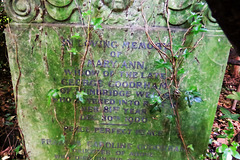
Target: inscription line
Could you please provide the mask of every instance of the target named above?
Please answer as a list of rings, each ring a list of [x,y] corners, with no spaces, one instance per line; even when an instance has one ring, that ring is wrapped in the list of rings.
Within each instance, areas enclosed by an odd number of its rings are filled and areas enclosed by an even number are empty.
[[[128,124],[113,124],[105,123],[101,123],[101,125],[109,125],[122,126],[128,126]]]

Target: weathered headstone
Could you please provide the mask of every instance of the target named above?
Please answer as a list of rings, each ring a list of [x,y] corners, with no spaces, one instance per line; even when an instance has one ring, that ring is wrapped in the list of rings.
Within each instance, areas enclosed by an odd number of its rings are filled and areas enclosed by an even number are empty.
[[[140,160],[150,159],[155,160],[186,160],[186,154],[174,122],[170,117],[174,115],[170,104],[166,81],[165,69],[155,69],[153,61],[161,59],[159,54],[150,43],[145,32],[145,26],[141,11],[143,6],[143,12],[148,22],[150,35],[157,47],[164,51],[166,50],[161,44],[169,45],[165,0],[152,1],[148,0],[141,5],[141,0],[94,0],[89,4],[92,8],[92,16],[104,18],[103,29],[90,32],[90,44],[83,70],[81,66],[86,48],[88,18],[83,18],[79,15],[88,10],[89,2],[76,0],[6,0],[6,6],[7,13],[14,20],[6,30],[10,65],[17,104],[18,118],[25,140],[25,144],[30,159],[38,160],[49,160],[66,158],[73,159]],[[187,145],[192,144],[195,150],[190,153],[195,159],[205,151],[214,117],[229,49],[229,44],[223,33],[218,27],[208,10],[206,10],[204,23],[208,29],[207,33],[191,34],[187,37],[187,46],[194,47],[197,43],[197,46],[191,55],[185,60],[182,66],[185,70],[180,88],[184,90],[192,86],[197,86],[203,100],[201,103],[194,103],[190,109],[185,102],[179,107],[180,123],[183,136]],[[181,45],[184,34],[189,26],[188,18],[191,13],[195,1],[174,0],[169,2],[170,24],[174,46]],[[157,95],[157,91],[162,94],[162,98],[165,99],[160,107],[161,111],[152,112],[152,106],[149,105],[150,95]],[[59,89],[61,94],[59,98],[53,98],[49,106],[47,95],[50,89]],[[81,90],[89,95],[84,96],[86,104],[74,100],[81,81]],[[78,51],[77,55],[68,52],[73,47]],[[76,33],[80,35],[81,39],[71,38]],[[75,132],[75,136],[71,135]]]

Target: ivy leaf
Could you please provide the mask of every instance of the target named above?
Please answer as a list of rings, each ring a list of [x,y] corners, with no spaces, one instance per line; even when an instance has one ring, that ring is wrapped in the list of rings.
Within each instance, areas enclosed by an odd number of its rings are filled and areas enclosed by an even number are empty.
[[[59,98],[60,97],[59,90],[57,89],[50,89],[47,95],[48,99],[48,105],[49,107],[51,103],[51,99],[54,98]]]
[[[240,155],[236,150],[232,150],[232,153],[233,157],[238,158],[236,159],[240,159]]]
[[[18,152],[19,153],[21,146],[22,145],[18,145],[14,150],[17,156]]]
[[[237,149],[237,147],[240,145],[236,142],[234,141],[230,144]]]
[[[191,149],[193,152],[194,150],[194,149],[192,145],[192,144],[188,145],[187,148]]]
[[[192,86],[187,90],[190,92],[197,92],[197,87],[196,86]]]
[[[171,70],[172,70],[172,66],[170,62],[164,62],[164,60],[162,59],[158,60],[155,60],[155,68],[159,69],[160,68],[165,68]]]
[[[200,27],[199,32],[206,32],[209,31],[205,28],[201,28]]]
[[[240,100],[240,92],[237,92],[233,91],[232,94],[228,95],[227,98],[231,99]]]
[[[172,115],[168,115],[166,116],[172,124],[173,123],[176,122],[174,120],[174,116]]]
[[[232,160],[232,152],[228,147],[224,152],[222,156],[223,159],[226,160]]]
[[[222,144],[222,146],[218,147],[216,151],[218,153],[222,153],[229,147],[225,144]]]
[[[196,97],[195,96],[194,101],[198,103],[202,102],[202,99],[200,97]]]
[[[194,26],[192,30],[192,31],[194,34],[198,34],[199,33],[202,26],[202,24],[197,24],[199,25]]]
[[[102,29],[102,26],[100,25],[94,25],[94,30],[101,29]]]
[[[103,22],[102,18],[100,17],[98,18],[94,17],[93,19],[92,17],[91,23],[94,27],[94,30],[101,29],[102,29],[101,23]]]
[[[76,33],[70,38],[75,39],[80,39],[81,37],[79,33]]]
[[[194,12],[189,12],[192,14],[186,19],[189,20],[193,18],[197,18],[197,14]]]
[[[154,105],[154,107],[149,111],[152,113],[156,112],[157,111],[161,112],[161,109],[159,105],[163,102],[162,101],[160,97],[161,96],[156,95],[152,95],[154,94],[150,95],[150,105]]]
[[[205,156],[202,155],[204,154],[200,155],[199,160],[205,160]]]
[[[238,119],[240,116],[239,114],[233,114],[225,108],[223,107],[220,108],[221,111],[224,115],[220,117],[222,119],[227,118],[232,119],[236,121],[238,121]]]
[[[57,141],[64,143],[65,143],[65,137],[62,133],[61,136],[59,140]]]
[[[185,69],[184,68],[180,68],[182,69],[179,69],[177,73],[179,76],[185,73]]]
[[[202,19],[203,16],[198,15],[196,18],[196,20],[201,19]]]
[[[192,27],[194,25],[198,25],[199,23],[200,25],[201,19],[196,19],[191,23]]]
[[[150,104],[153,105],[157,103],[157,104],[161,104],[162,102],[161,98],[159,97],[161,96],[154,95],[150,95]]]
[[[194,26],[192,30],[192,31],[194,34],[198,34],[200,32],[207,32],[207,29],[206,28],[202,28],[202,24],[200,23],[201,19],[200,19],[199,23],[197,23],[198,21],[199,20],[195,20],[196,25],[195,23]],[[198,17],[202,18],[199,16],[198,16]]]
[[[83,91],[79,92],[80,91],[77,91],[76,98],[80,100],[79,101],[83,103],[84,105],[86,101],[84,98],[85,95],[89,95]]]
[[[194,4],[198,6],[198,7],[202,7],[206,4],[204,2],[201,2]]]
[[[74,145],[69,144],[68,147],[69,149],[74,150],[72,149],[76,148],[77,145],[76,144]]]
[[[223,135],[218,135],[217,138],[227,138],[227,135],[225,134]]]
[[[225,130],[223,131],[226,135],[227,133],[227,138],[231,139],[234,135],[234,130]]]
[[[158,111],[161,112],[161,108],[157,105],[151,109],[150,112],[150,113],[154,113]]]
[[[228,128],[227,126],[228,130],[223,130],[224,133],[226,133],[228,138],[231,139],[234,135],[234,127],[232,123],[231,122],[230,120],[228,123]]]
[[[232,123],[230,122],[232,121],[228,121],[228,129],[233,130],[234,130],[234,127]]]
[[[78,52],[76,48],[70,48],[72,49],[67,51],[70,52],[74,54],[75,56]]]
[[[91,10],[89,10],[87,11],[82,13],[82,17],[84,18],[89,15],[91,15],[92,11],[91,13]]]
[[[14,124],[15,123],[7,121],[6,120],[5,125],[10,126]]]
[[[193,103],[193,102],[197,102],[198,103],[202,102],[202,100],[200,96],[202,95],[197,91],[197,87],[195,86],[190,87],[186,92],[185,90],[185,99],[187,102],[189,107],[191,107]]]
[[[103,21],[101,17],[96,18],[95,16],[93,19],[92,17],[91,24],[94,25],[101,24]]]
[[[187,50],[189,49],[185,49],[183,52],[183,54],[184,58],[188,58],[188,56],[192,53]]]

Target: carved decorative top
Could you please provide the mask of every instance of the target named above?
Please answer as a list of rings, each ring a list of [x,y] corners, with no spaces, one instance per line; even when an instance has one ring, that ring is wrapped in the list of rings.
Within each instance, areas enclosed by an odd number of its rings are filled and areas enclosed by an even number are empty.
[[[38,6],[40,6],[40,2],[33,0],[5,0],[5,7],[9,17],[15,21],[18,22],[30,22],[36,19],[37,13],[38,13],[38,9],[35,8]]]
[[[120,12],[128,8],[131,4],[132,1],[133,3],[133,0],[102,0],[103,4],[104,4],[114,11],[116,12]]]
[[[84,12],[88,10],[88,6],[89,0],[5,0],[6,10],[8,14],[15,22],[22,23],[28,23],[32,22],[39,23],[74,23],[85,24],[80,15],[77,9],[80,9],[80,12]],[[93,0],[91,2],[93,14],[103,18],[105,24],[109,25],[128,26],[144,26],[144,22],[142,18],[141,11],[141,4],[142,0]],[[169,6],[170,20],[170,24],[174,26],[180,26],[184,28],[189,27],[189,23],[187,19],[190,15],[192,10],[194,7],[195,0],[170,0],[168,6]],[[143,3],[144,13],[148,21],[149,26],[166,26],[166,21],[165,0],[147,0]],[[205,25],[215,28],[217,25],[215,19],[211,15],[210,10],[206,10],[204,14],[206,15],[207,19],[204,20]]]

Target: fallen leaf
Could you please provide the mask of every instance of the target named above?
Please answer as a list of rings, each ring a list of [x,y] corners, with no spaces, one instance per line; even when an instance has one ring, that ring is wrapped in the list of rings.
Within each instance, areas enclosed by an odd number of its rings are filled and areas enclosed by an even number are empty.
[[[0,117],[0,127],[3,127],[5,123],[5,119],[2,117]]]
[[[228,143],[227,138],[218,138],[217,141],[218,142],[222,144],[224,144],[228,145]]]
[[[6,156],[2,157],[2,160],[6,160],[10,158],[7,154]]]

